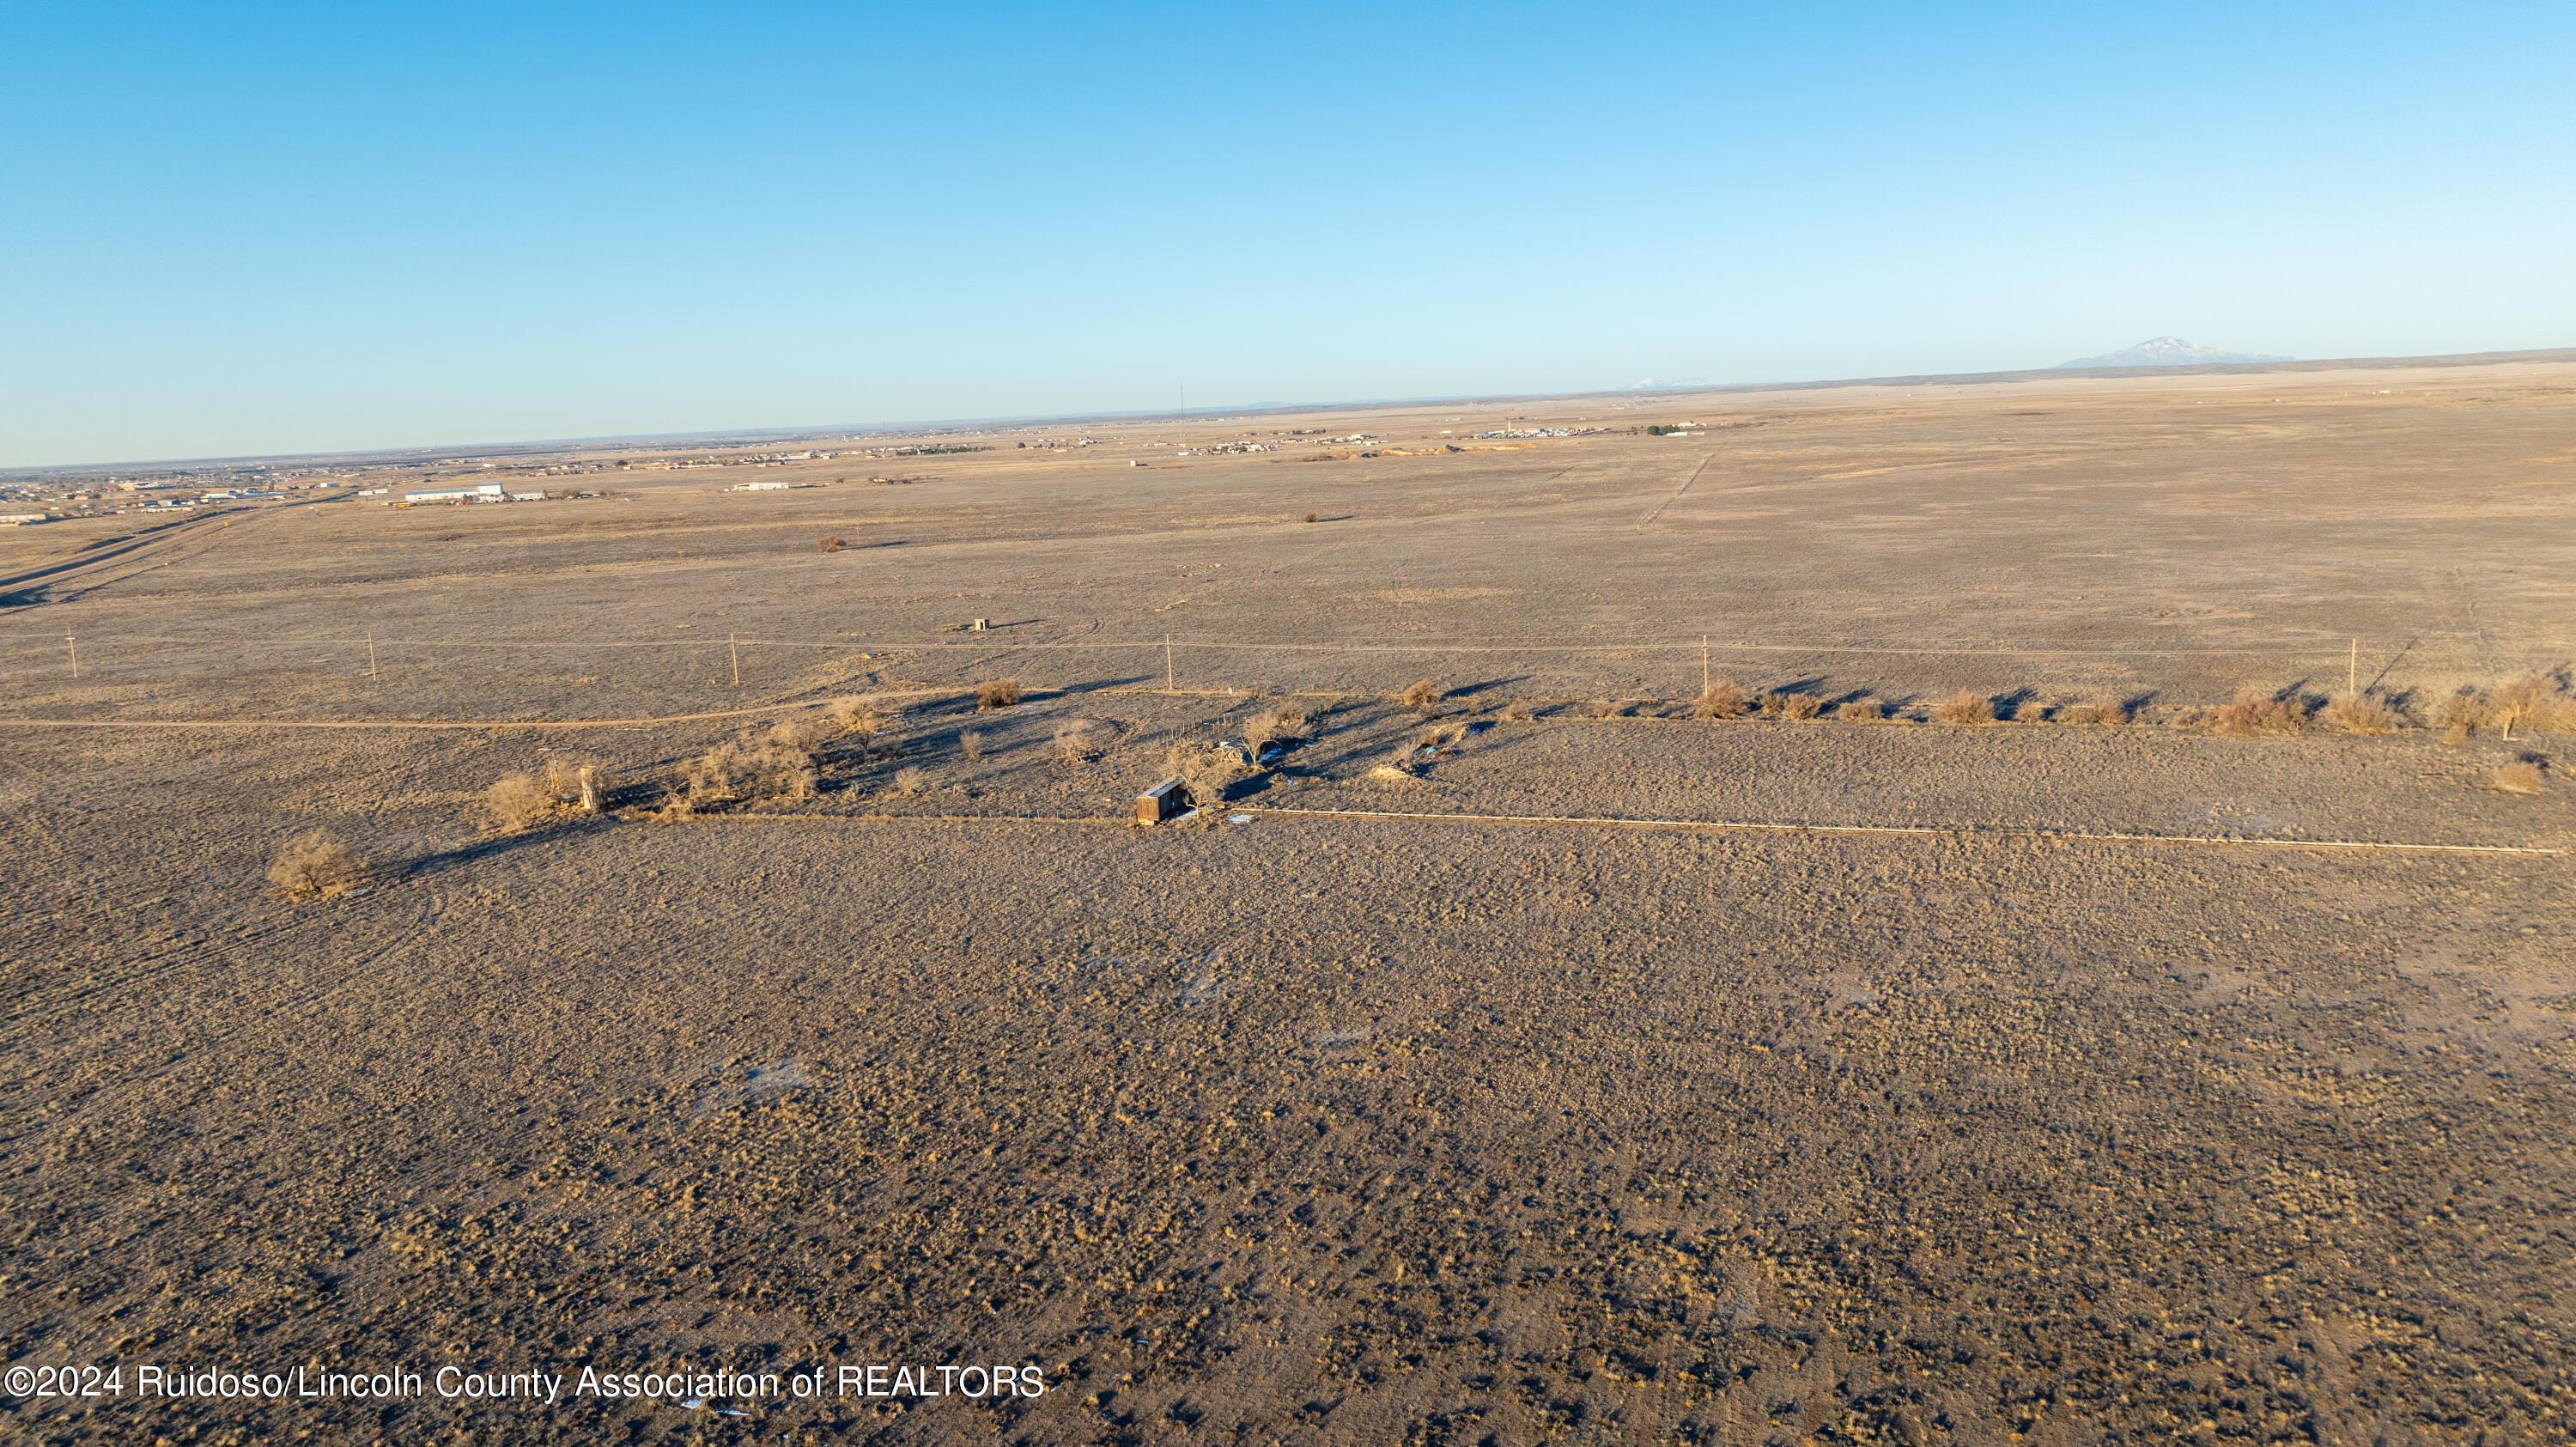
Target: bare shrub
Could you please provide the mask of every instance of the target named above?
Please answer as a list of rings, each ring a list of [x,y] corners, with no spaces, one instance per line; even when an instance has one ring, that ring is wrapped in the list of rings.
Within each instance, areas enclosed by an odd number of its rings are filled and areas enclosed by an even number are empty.
[[[2487,697],[2487,711],[2490,721],[2509,739],[2517,726],[2529,731],[2576,731],[2576,697],[2571,697],[2554,678],[2533,674],[2497,688]]]
[[[2069,706],[2057,714],[2058,721],[2072,725],[2095,726],[2120,726],[2129,722],[2130,712],[2127,703],[2111,698],[2097,698]]]
[[[1208,807],[1220,802],[1227,788],[1251,773],[1250,761],[1240,750],[1230,746],[1181,743],[1173,746],[1166,755],[1165,770],[1168,775],[1179,778],[1193,806]]]
[[[848,696],[835,700],[829,707],[828,716],[836,732],[872,740],[892,722],[889,713],[880,700],[866,696]]]
[[[1532,721],[1534,717],[1533,709],[1528,703],[1516,701],[1505,706],[1498,715],[1499,721],[1507,723],[1524,723]]]
[[[1624,704],[1618,700],[1607,698],[1600,698],[1591,701],[1588,706],[1592,717],[1605,720],[1621,716],[1625,710]]]
[[[1423,729],[1416,735],[1415,748],[1436,751],[1453,748],[1464,741],[1470,733],[1468,726],[1462,723],[1452,723],[1431,726]]]
[[[1309,511],[1303,515],[1303,522],[1310,524],[1316,523],[1320,521],[1320,517],[1318,513],[1313,511]]]
[[[1052,740],[1053,757],[1057,763],[1068,766],[1077,766],[1088,762],[1097,752],[1090,723],[1084,720],[1073,720],[1059,725],[1054,732]]]
[[[1963,690],[1933,704],[1930,712],[1935,721],[1953,726],[1974,726],[1994,723],[1996,716],[1991,698],[1970,690]]]
[[[2275,696],[2254,685],[2246,685],[2239,690],[2232,701],[2217,710],[2213,726],[2216,732],[2229,737],[2294,734],[2300,731],[2304,720],[2303,710],[2296,701]]]
[[[1301,706],[1289,703],[1250,715],[1242,725],[1245,741],[1257,763],[1262,749],[1271,743],[1305,739],[1309,728],[1309,718]]]
[[[816,545],[816,552],[826,554],[837,553],[844,550],[847,546],[843,538],[837,535],[831,535],[820,539]]]
[[[985,736],[979,731],[966,731],[959,735],[959,750],[969,762],[979,762],[984,750]]]
[[[2564,733],[2576,732],[2576,695],[2551,680],[2551,690],[2535,703],[2527,719],[2528,726],[2535,731]]]
[[[1813,694],[1803,693],[1773,692],[1764,698],[1764,710],[1766,714],[1793,720],[1803,720],[1815,718],[1822,711],[1822,700]]]
[[[761,737],[760,742],[765,747],[810,754],[832,737],[835,727],[829,719],[808,716],[800,718],[784,720],[772,725]]]
[[[2380,735],[2397,731],[2405,726],[2405,719],[2395,708],[2382,699],[2367,693],[2353,694],[2347,693],[2331,699],[2319,712],[2318,717],[2330,726],[2342,732],[2359,735]]]
[[[1738,717],[1746,711],[1749,702],[1745,691],[1730,678],[1720,676],[1710,680],[1693,705],[1693,717],[1701,719],[1722,719]]]
[[[2494,790],[2518,794],[2536,794],[2541,792],[2544,786],[2543,770],[2537,762],[2523,760],[2501,766],[2491,776],[2491,786]]]
[[[917,796],[927,792],[928,784],[924,770],[918,767],[907,767],[896,772],[892,786],[895,793],[907,796]]]
[[[1397,695],[1397,702],[1407,710],[1420,714],[1435,712],[1442,692],[1436,681],[1429,678],[1423,678],[1408,686]]]
[[[2485,696],[2474,689],[2464,687],[2437,702],[2432,712],[2432,722],[2438,727],[2474,729],[2490,725]]]
[[[2446,746],[2456,748],[2466,746],[2471,740],[2471,730],[2466,724],[2454,723],[2444,733],[2442,743]]]
[[[517,772],[505,775],[485,790],[480,799],[495,833],[516,834],[531,828],[553,812],[555,805],[554,797],[544,784],[531,774]]]
[[[353,886],[363,872],[363,861],[356,851],[325,829],[314,829],[285,841],[266,873],[268,882],[277,897],[294,902],[340,894]]]
[[[680,796],[691,812],[713,805],[732,802],[800,801],[814,796],[820,784],[816,748],[835,725],[828,719],[782,721],[765,731],[719,745],[684,765]]]
[[[980,683],[976,686],[977,712],[988,712],[1015,706],[1022,700],[1022,688],[1016,680],[1007,678]]]
[[[1856,699],[1844,702],[1836,709],[1836,718],[1845,721],[1877,721],[1884,717],[1885,705],[1876,699]]]

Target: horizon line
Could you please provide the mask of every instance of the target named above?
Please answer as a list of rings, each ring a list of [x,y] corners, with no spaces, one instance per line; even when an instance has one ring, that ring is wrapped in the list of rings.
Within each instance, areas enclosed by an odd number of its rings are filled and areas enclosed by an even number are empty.
[[[754,439],[798,440],[828,433],[906,435],[933,429],[1016,427],[1062,424],[1207,420],[1222,416],[1274,416],[1332,410],[1375,410],[1434,405],[1500,404],[1618,398],[1756,394],[1766,392],[1872,386],[1959,386],[2071,377],[2120,378],[2487,364],[2576,360],[2576,347],[2420,355],[2088,367],[2057,366],[1968,373],[1936,373],[1749,383],[1686,384],[1669,387],[1625,387],[1565,392],[1436,394],[1401,397],[1214,406],[1197,413],[1167,409],[1140,409],[1063,413],[1002,414],[980,417],[594,435],[439,445],[410,445],[326,451],[279,451],[232,455],[0,466],[0,477],[154,468],[238,466],[293,461],[393,462],[439,452],[482,457],[505,451],[559,450],[573,447]]]

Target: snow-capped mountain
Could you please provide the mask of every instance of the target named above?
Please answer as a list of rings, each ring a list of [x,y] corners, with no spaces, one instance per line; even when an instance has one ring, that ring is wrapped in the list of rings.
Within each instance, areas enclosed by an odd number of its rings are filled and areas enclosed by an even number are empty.
[[[2256,363],[2294,360],[2285,356],[2241,353],[2201,346],[2176,337],[2167,336],[2150,339],[2117,351],[2060,363],[2059,368],[2129,367],[2146,366],[2179,366],[2220,363]]]

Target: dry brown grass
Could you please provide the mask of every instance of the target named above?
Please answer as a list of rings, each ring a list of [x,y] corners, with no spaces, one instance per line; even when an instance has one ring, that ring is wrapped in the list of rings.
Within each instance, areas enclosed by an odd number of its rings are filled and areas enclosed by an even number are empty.
[[[962,754],[970,763],[980,761],[985,748],[985,737],[981,732],[967,731],[959,734],[959,747]]]
[[[1498,714],[1499,721],[1507,723],[1525,723],[1534,720],[1534,711],[1529,703],[1516,701],[1505,706]]]
[[[2446,747],[2465,747],[2471,740],[2471,730],[2466,724],[2454,723],[2443,733],[2442,742]]]
[[[1395,697],[1400,706],[1415,713],[1426,714],[1436,711],[1441,695],[1440,687],[1434,679],[1423,678],[1406,687]]]
[[[1014,679],[1005,678],[976,684],[977,712],[989,712],[1015,706],[1022,701],[1021,685]]]
[[[2344,694],[2331,699],[2316,716],[2327,725],[2345,733],[2370,736],[2392,733],[2407,726],[2403,715],[2385,700],[2366,693]]]
[[[2504,765],[2495,770],[2491,778],[2491,787],[2498,791],[2519,794],[2538,794],[2544,789],[2544,773],[2539,764],[2528,759]]]
[[[267,881],[277,897],[295,902],[345,893],[361,877],[365,865],[356,851],[325,829],[314,829],[285,841],[267,872]]]
[[[2218,708],[2212,726],[2220,735],[2232,737],[2297,734],[2304,725],[2305,710],[2297,699],[2280,697],[2250,684],[2241,688],[2230,702]]]
[[[1995,723],[1996,714],[1990,697],[1966,689],[1932,704],[1931,715],[1936,722],[1957,726],[1977,726]]]
[[[480,799],[494,833],[507,835],[525,832],[554,813],[556,802],[551,791],[535,776],[521,771],[503,776],[485,790]]]
[[[1743,689],[1730,678],[1719,676],[1712,679],[1694,703],[1693,716],[1700,719],[1724,719],[1738,717],[1747,711],[1748,697]]]
[[[1836,710],[1836,717],[1841,721],[1860,722],[1881,720],[1885,714],[1885,705],[1876,699],[1854,699],[1842,703]]]
[[[2130,713],[2128,706],[2119,700],[2108,698],[2097,698],[2068,706],[2056,715],[2056,721],[2071,725],[2086,726],[2120,726],[2129,723]]]
[[[837,535],[832,535],[821,538],[816,545],[816,552],[826,554],[838,553],[846,548],[845,540]]]

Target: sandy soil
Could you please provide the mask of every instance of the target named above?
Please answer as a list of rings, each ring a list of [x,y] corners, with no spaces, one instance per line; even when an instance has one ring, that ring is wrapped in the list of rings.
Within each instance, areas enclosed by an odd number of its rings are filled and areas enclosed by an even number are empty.
[[[949,454],[875,486],[888,464],[815,463],[816,490],[726,495],[704,471],[620,478],[610,499],[397,511],[347,501],[235,514],[31,586],[0,620],[7,1050],[0,1052],[0,1336],[9,1366],[526,1372],[1036,1366],[1043,1396],[228,1402],[7,1397],[0,1418],[23,1441],[2038,1442],[2548,1443],[2570,1440],[2570,1110],[2576,1087],[2576,810],[2563,735],[2228,738],[2166,722],[2243,684],[2340,688],[2348,659],[2419,715],[2450,689],[2568,663],[2576,366],[2052,382],[1519,410],[1514,426],[1723,420],[1700,435],[1473,442],[1457,409],[1105,430],[1100,448]],[[897,694],[901,726],[822,743],[813,798],[648,819],[690,757],[840,693]],[[2103,692],[2140,701],[2142,726],[1692,719],[1702,635],[1739,682],[1912,704],[1970,686],[2031,717]],[[1199,828],[1124,824],[1173,742],[1224,739],[1295,691],[1311,730]],[[501,773],[580,756],[615,766],[623,812],[495,835],[474,800]],[[359,891],[288,904],[260,884],[282,839],[325,825],[374,863]],[[1299,461],[1349,444],[1203,459],[1171,450],[1292,425],[1469,451]],[[1383,695],[1429,673],[1465,736],[1397,781],[1372,775],[1425,725]],[[0,533],[0,575],[64,560],[108,528]],[[1028,700],[980,715],[960,685],[1009,672]],[[2546,767],[2538,795],[2495,792],[2493,770],[2527,756]],[[1058,762],[1053,736],[1088,719],[1096,757]]]

